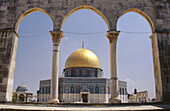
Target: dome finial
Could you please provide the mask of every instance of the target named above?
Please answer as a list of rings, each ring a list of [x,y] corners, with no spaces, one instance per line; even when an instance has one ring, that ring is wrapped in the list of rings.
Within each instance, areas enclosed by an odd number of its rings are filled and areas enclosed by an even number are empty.
[[[82,41],[82,48],[84,48],[84,41]]]

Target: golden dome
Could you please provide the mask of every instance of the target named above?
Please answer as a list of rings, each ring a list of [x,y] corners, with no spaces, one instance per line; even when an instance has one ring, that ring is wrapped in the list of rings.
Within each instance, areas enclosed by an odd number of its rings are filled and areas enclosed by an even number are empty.
[[[82,67],[87,67],[96,68],[100,68],[101,70],[101,65],[99,60],[97,56],[91,51],[87,49],[83,48],[79,49],[72,53],[67,59],[65,65],[65,69],[67,68]]]

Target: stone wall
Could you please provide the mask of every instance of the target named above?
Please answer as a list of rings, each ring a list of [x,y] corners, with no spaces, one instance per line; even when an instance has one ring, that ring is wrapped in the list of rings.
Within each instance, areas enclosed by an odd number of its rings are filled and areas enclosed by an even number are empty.
[[[13,84],[14,78],[15,62],[16,57],[16,53],[18,38],[17,39],[18,35],[13,31],[7,30],[3,31],[5,30],[0,30],[0,100],[6,100],[11,101],[12,99]]]
[[[53,23],[53,30],[55,31],[60,30],[65,20],[73,13],[79,10],[84,9],[88,9],[93,11],[100,15],[104,20],[108,26],[108,29],[111,30],[116,31],[117,22],[120,16],[128,12],[132,11],[142,15],[149,23],[154,33],[157,33],[157,37],[155,40],[158,44],[158,46],[154,46],[153,53],[157,48],[157,55],[152,54],[155,59],[156,63],[160,62],[160,66],[158,63],[154,68],[155,74],[155,81],[160,78],[162,81],[158,80],[160,85],[160,87],[156,82],[156,87],[160,88],[156,88],[156,92],[160,92],[159,96],[161,96],[159,100],[166,102],[170,102],[170,71],[169,67],[170,63],[169,57],[170,55],[169,51],[170,39],[169,41],[170,33],[170,14],[169,10],[170,6],[170,0],[0,0],[0,101],[11,101],[12,90],[13,82],[13,78],[15,66],[15,60],[17,45],[17,31],[20,23],[24,18],[26,16],[31,13],[38,11],[42,12],[48,15],[52,19]],[[163,99],[161,98],[163,93]]]
[[[163,100],[169,102],[170,102],[170,9],[170,1],[168,0],[155,0],[156,18],[156,29],[158,42],[159,56],[160,60],[161,76],[162,82],[163,96]]]
[[[135,8],[140,10],[147,14],[147,16],[151,19],[155,26],[156,20],[155,22],[154,5],[153,0],[113,0],[115,1],[109,0],[47,0],[49,1],[43,0],[45,1],[39,0],[1,0],[0,3],[0,10],[1,10],[0,14],[2,19],[1,18],[0,25],[0,29],[12,29],[17,31],[19,25],[22,20],[26,16],[31,13],[38,11],[42,12],[46,14],[51,18],[54,23],[54,30],[58,30],[62,27],[63,23],[69,16],[70,15],[75,12],[82,9],[88,9],[93,11],[97,13],[104,19],[107,24],[109,29],[114,30],[116,30],[116,26],[118,18],[129,9]],[[135,11],[139,14],[140,12]]]
[[[160,60],[161,72],[162,81],[163,97],[164,101],[170,101],[170,33],[166,33],[168,32],[164,33],[160,33],[156,34],[158,35],[158,39],[159,55]]]
[[[59,94],[59,98],[60,102],[69,103],[80,103],[82,102],[82,98],[81,96],[83,95],[79,94],[74,93],[76,94],[70,93],[61,93],[63,94]],[[91,103],[108,103],[108,100],[110,96],[110,94],[88,94],[88,102]],[[38,100],[40,101],[38,102],[48,102],[50,99],[50,94],[39,94]]]

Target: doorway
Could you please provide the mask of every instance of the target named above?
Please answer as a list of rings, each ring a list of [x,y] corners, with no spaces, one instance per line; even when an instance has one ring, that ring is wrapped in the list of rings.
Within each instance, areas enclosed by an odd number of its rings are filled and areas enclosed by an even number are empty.
[[[82,94],[83,103],[87,103],[88,101],[88,94]]]

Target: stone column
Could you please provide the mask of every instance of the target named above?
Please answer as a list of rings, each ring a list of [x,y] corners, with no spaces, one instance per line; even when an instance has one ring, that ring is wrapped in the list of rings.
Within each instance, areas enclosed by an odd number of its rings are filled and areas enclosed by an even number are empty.
[[[153,63],[154,65],[154,74],[155,82],[156,96],[156,100],[157,102],[161,102],[163,101],[163,97],[162,84],[161,71],[160,66],[159,53],[158,46],[157,33],[153,33],[150,37],[151,38],[152,46]]]
[[[106,35],[109,40],[110,44],[110,88],[111,86],[110,90],[111,96],[109,100],[110,103],[120,103],[121,101],[118,97],[119,92],[118,87],[118,81],[117,66],[117,39],[119,35],[120,31],[107,31],[107,34]]]
[[[50,99],[49,103],[57,103],[59,102],[58,95],[58,80],[59,64],[59,49],[60,41],[63,36],[63,32],[61,31],[50,31],[51,37],[52,35],[53,45],[53,54],[52,67],[52,71],[51,82]]]
[[[18,35],[16,31],[12,30],[9,30],[5,29],[7,30],[0,30],[0,101],[12,101],[13,84],[14,80],[15,64],[16,60],[16,56],[18,40],[19,35]]]

